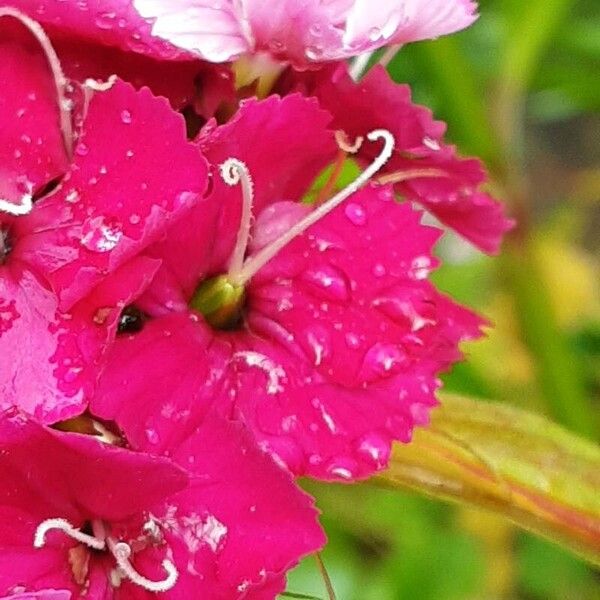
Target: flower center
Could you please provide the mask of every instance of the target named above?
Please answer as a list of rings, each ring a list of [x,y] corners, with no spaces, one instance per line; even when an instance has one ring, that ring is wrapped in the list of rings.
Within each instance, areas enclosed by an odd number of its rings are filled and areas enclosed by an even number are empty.
[[[200,285],[191,301],[191,306],[200,312],[212,326],[218,329],[233,329],[240,325],[243,318],[246,285],[254,275],[290,242],[324,217],[362,187],[382,168],[392,155],[395,142],[391,133],[386,130],[374,130],[367,135],[367,139],[374,142],[380,139],[384,140],[384,146],[374,161],[352,183],[328,200],[316,205],[313,211],[307,215],[276,239],[251,256],[246,256],[251,233],[253,198],[253,181],[247,166],[240,160],[233,158],[226,160],[221,166],[221,176],[228,185],[241,184],[242,194],[242,215],[235,246],[230,259],[228,274],[207,279]],[[364,140],[360,137],[352,146],[342,147],[343,151],[356,152]]]
[[[157,593],[166,592],[174,587],[178,578],[178,571],[174,564],[168,559],[164,559],[161,564],[166,573],[166,577],[162,580],[156,581],[150,580],[139,573],[131,563],[132,549],[130,545],[122,541],[117,540],[109,535],[107,526],[101,520],[95,520],[91,523],[93,536],[76,528],[67,520],[60,518],[51,518],[40,523],[35,532],[33,544],[35,548],[43,548],[46,544],[46,535],[53,530],[62,531],[65,535],[75,540],[93,550],[100,551],[107,551],[114,557],[117,567],[112,579],[115,587],[120,584],[121,579],[126,579],[148,591]],[[145,531],[154,531],[158,525],[153,521],[149,521],[145,527]]]

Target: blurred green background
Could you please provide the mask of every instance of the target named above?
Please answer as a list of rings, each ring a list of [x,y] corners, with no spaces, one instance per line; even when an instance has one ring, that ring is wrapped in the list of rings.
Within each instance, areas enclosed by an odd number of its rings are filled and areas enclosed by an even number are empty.
[[[412,84],[415,100],[431,107],[438,118],[448,121],[448,139],[457,144],[463,153],[481,156],[487,162],[495,193],[507,203],[520,224],[506,242],[500,258],[484,257],[450,234],[437,248],[445,263],[435,277],[438,286],[488,316],[496,323],[486,340],[465,347],[468,359],[445,378],[446,389],[482,398],[504,401],[544,414],[581,435],[598,441],[600,394],[600,10],[599,0],[480,0],[480,20],[467,31],[440,40],[408,46],[395,56],[388,68],[396,81]],[[500,518],[474,509],[450,506],[408,493],[378,489],[370,485],[340,486],[309,483],[304,486],[316,497],[330,541],[322,556],[339,600],[600,600],[600,574],[565,550],[516,529]],[[328,597],[316,560],[311,556],[289,575],[289,593],[320,598]]]

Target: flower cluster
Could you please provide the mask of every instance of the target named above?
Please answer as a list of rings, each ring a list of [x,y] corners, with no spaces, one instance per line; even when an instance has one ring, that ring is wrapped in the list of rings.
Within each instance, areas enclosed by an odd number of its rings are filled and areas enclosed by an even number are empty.
[[[439,374],[461,358],[459,343],[480,336],[484,320],[439,292],[427,278],[438,263],[432,249],[442,230],[421,221],[426,211],[483,250],[494,253],[510,224],[498,203],[484,191],[485,175],[479,160],[462,158],[443,140],[444,126],[378,67],[357,83],[342,59],[379,48],[450,33],[473,23],[475,7],[471,0],[387,0],[376,13],[363,0],[290,2],[175,0],[8,0],[0,15],[0,323],[0,594],[12,599],[153,598],[269,599],[284,590],[286,570],[325,544],[313,501],[294,482],[299,475],[340,482],[361,479],[387,466],[392,441],[409,442],[414,426],[426,424],[440,384]]]

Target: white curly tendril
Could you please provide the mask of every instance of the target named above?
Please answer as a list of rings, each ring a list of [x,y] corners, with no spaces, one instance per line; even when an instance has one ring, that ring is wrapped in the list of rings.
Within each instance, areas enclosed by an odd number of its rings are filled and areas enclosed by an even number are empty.
[[[151,580],[138,573],[130,561],[132,550],[129,544],[115,540],[111,537],[106,535],[104,527],[101,521],[93,521],[93,528],[96,535],[85,534],[65,519],[59,518],[51,518],[40,523],[35,532],[33,545],[36,549],[45,547],[47,533],[52,530],[59,530],[75,540],[93,549],[101,551],[107,549],[113,556],[123,577],[127,578],[133,583],[148,591],[158,593],[169,591],[175,586],[179,575],[176,567],[169,559],[162,560],[162,566],[167,574],[164,580],[156,581]]]
[[[73,152],[73,135],[71,117],[71,102],[66,96],[68,82],[62,70],[58,56],[45,32],[39,24],[18,10],[7,7],[0,7],[0,18],[11,18],[19,22],[29,31],[39,44],[45,55],[55,83],[61,130],[65,148],[70,158]],[[0,197],[0,212],[4,212],[14,216],[25,216],[33,209],[33,198],[31,192],[23,194],[19,205]]]
[[[394,137],[388,130],[379,129],[370,132],[366,137],[370,141],[384,140],[384,146],[373,162],[350,184],[333,197],[316,208],[278,238],[244,261],[244,256],[248,242],[250,226],[250,217],[252,202],[252,181],[245,164],[238,160],[231,158],[222,165],[221,174],[224,180],[231,185],[242,181],[244,198],[244,210],[240,229],[229,272],[229,279],[233,285],[243,285],[248,281],[285,246],[311,226],[323,218],[364,185],[384,166],[391,156],[395,145]],[[352,144],[343,139],[338,138],[338,143],[342,142],[351,152],[356,152],[362,143],[360,138]]]

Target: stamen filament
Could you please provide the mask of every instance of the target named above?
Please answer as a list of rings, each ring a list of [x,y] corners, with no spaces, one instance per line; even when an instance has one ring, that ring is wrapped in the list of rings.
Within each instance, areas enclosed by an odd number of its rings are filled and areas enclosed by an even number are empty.
[[[77,529],[70,523],[66,520],[61,518],[53,518],[43,521],[37,528],[34,537],[33,544],[35,548],[40,548],[44,547],[46,534],[50,531],[56,529],[63,531],[66,535],[91,548],[98,550],[103,550],[106,545],[105,540],[86,534]]]
[[[247,260],[236,278],[231,278],[230,281],[235,285],[242,285],[249,280],[255,274],[285,246],[296,237],[324,217],[345,200],[357,191],[373,177],[375,173],[381,169],[391,156],[394,148],[395,142],[394,138],[388,130],[374,130],[368,134],[367,138],[371,141],[384,139],[384,146],[379,155],[370,166],[365,169],[357,179],[329,200],[316,208],[292,227],[279,238],[265,247]]]
[[[0,18],[7,17],[17,20],[32,34],[41,47],[45,55],[55,83],[63,142],[69,158],[73,155],[73,138],[70,103],[66,97],[65,91],[67,86],[67,80],[62,70],[58,56],[45,32],[39,24],[18,10],[11,8],[0,8]],[[27,193],[22,196],[19,205],[0,197],[0,212],[4,212],[14,216],[23,216],[29,214],[33,207],[33,198],[32,193]]]
[[[151,592],[159,593],[166,592],[173,588],[177,581],[179,574],[177,569],[173,563],[168,559],[162,560],[162,566],[167,574],[166,579],[159,581],[154,581],[150,580],[138,573],[129,560],[131,553],[131,548],[127,543],[121,542],[115,542],[110,536],[107,541],[109,548],[122,572],[131,582]]]
[[[243,267],[246,252],[250,237],[253,202],[253,181],[248,168],[246,164],[240,160],[233,158],[229,158],[220,167],[221,176],[225,183],[231,186],[236,185],[241,182],[242,194],[242,210],[240,226],[237,237],[235,246],[230,260],[228,276],[232,281],[239,277]]]
[[[447,177],[448,173],[442,169],[432,168],[425,168],[421,169],[412,169],[390,173],[383,175],[377,179],[378,183],[383,184],[392,184],[419,178],[430,177]]]
[[[343,149],[340,149],[330,175],[322,189],[319,192],[314,204],[319,205],[323,203],[328,196],[332,193],[341,174],[346,160],[347,154]]]

